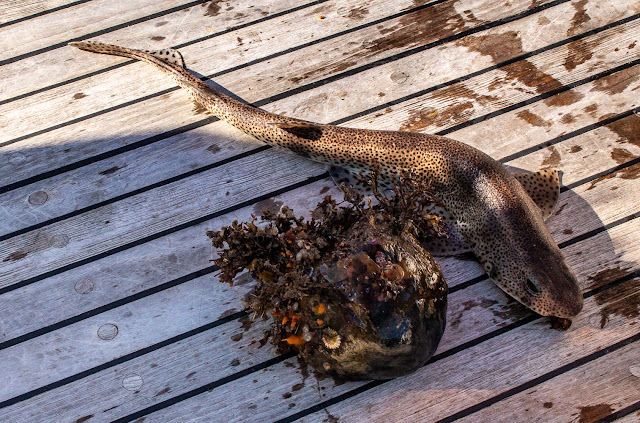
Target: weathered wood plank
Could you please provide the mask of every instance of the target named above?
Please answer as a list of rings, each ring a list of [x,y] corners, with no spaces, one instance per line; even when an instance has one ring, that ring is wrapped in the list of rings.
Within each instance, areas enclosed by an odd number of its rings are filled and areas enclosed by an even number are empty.
[[[134,120],[129,110],[116,110],[98,118],[92,119],[93,125],[89,125],[85,122],[56,130],[18,143],[2,150],[4,155],[16,154],[15,148],[30,149],[18,166],[6,168],[12,170],[15,177],[20,179],[42,172],[47,168],[37,162],[47,156],[47,163],[58,157],[55,162],[60,163],[69,156],[63,152],[68,148],[67,144],[68,140],[83,140],[100,139],[105,136],[123,140],[117,145],[112,145],[110,149],[139,140],[140,135],[131,137],[131,130],[125,131],[121,128],[152,128],[153,132],[166,131],[197,120],[190,107],[174,107],[178,104],[184,104],[184,94],[175,92],[166,94],[166,98],[157,98],[140,105],[147,115],[153,116],[153,120],[143,124],[138,120]],[[317,56],[317,49],[309,48],[258,65],[236,71],[216,78],[216,82],[248,101],[254,102],[296,87],[295,78],[300,76],[301,69],[291,74],[289,69],[294,65],[306,63],[308,56]],[[146,85],[140,83],[138,77],[120,72],[129,72],[130,68],[115,70],[117,78],[92,86],[91,93],[102,94],[76,100],[64,107],[65,113],[71,110],[80,111],[75,104],[91,104],[92,111],[100,101],[109,100],[108,105],[120,104],[124,100],[135,99],[131,93],[148,93]],[[339,47],[337,53],[351,55],[362,50],[360,43],[377,37],[377,31],[363,30],[330,42]],[[342,101],[338,109],[343,112],[338,118],[350,113],[356,98],[359,105],[365,98],[368,104],[376,105],[384,101],[374,92],[375,101],[369,98],[355,96],[352,82],[347,89],[332,90],[329,94],[330,98],[338,93],[352,93]],[[322,120],[317,99],[305,99],[289,109],[286,113]],[[171,86],[161,74],[151,72],[149,76],[149,83],[153,83],[154,93],[159,88],[166,88]],[[74,157],[78,160],[105,150],[105,146],[96,146],[90,142],[88,147],[95,147],[88,152],[74,148]],[[395,71],[395,65],[389,64],[371,70],[387,84],[387,76]],[[209,61],[196,68],[198,72],[208,74],[221,68],[214,67],[219,60],[213,62]],[[398,96],[413,93],[418,87],[402,84],[404,87],[397,86]],[[422,88],[441,82],[441,77],[424,77]],[[205,53],[209,50],[203,45],[193,52],[185,51],[185,57],[193,57]],[[387,50],[383,49],[369,54],[368,61],[384,57]],[[70,100],[76,93],[84,93],[90,90],[75,90],[67,93],[56,97]],[[223,61],[225,56],[232,66],[239,63],[237,56],[221,55]],[[472,63],[465,54],[467,65],[460,70],[458,75],[464,75]],[[114,92],[122,93],[123,98],[115,102],[109,97]],[[353,44],[347,43],[360,33],[366,35]],[[312,82],[322,78],[322,74],[315,77],[310,77],[304,82]],[[117,129],[107,124],[111,121],[117,121],[121,123]],[[429,37],[424,41],[437,39],[429,28]],[[402,61],[397,66],[414,67]],[[520,9],[525,10],[529,3],[524,1]],[[282,111],[269,104],[268,110]],[[363,90],[367,84],[357,83],[358,87]],[[421,60],[423,54],[419,54],[412,60]],[[315,108],[307,111],[299,109],[310,106]],[[314,68],[310,64],[306,71],[311,73]],[[41,127],[51,125],[50,121],[46,121]],[[392,30],[393,26],[390,22],[386,28]],[[347,110],[347,102],[353,105]],[[76,113],[68,118],[78,117]],[[269,75],[269,79],[265,81],[265,75]],[[42,119],[34,115],[34,119]],[[76,103],[84,101],[88,103]],[[359,108],[353,111],[363,110]],[[20,160],[8,160],[15,162]]]
[[[535,387],[460,420],[467,423],[482,421],[511,422],[520,420],[535,421],[571,421],[577,419],[584,423],[597,421],[640,400],[640,377],[633,366],[637,366],[640,355],[640,343],[636,342],[604,357],[561,375],[541,385]]]
[[[0,244],[0,256],[4,256],[8,264],[4,266],[3,273],[6,279],[10,273],[12,278],[19,277],[27,278],[34,275],[34,269],[32,268],[24,273],[22,267],[31,263],[38,258],[40,251],[46,251],[50,255],[56,256],[60,254],[52,253],[51,246],[51,238],[54,234],[45,235],[42,231],[35,231],[35,232],[16,237]],[[144,223],[137,217],[130,227],[114,225],[127,234],[121,242],[126,243],[125,238],[129,243],[137,238],[133,227],[140,228],[138,236],[147,235],[151,234],[150,228],[154,224]],[[121,207],[121,202],[114,205],[107,205],[85,215],[79,217],[78,222],[86,221],[89,226],[94,228],[96,224],[93,217],[96,213],[101,214],[105,213],[105,210],[115,210]],[[65,256],[57,261],[49,259],[48,266],[48,270],[70,263],[70,259],[73,255],[70,248],[65,248]],[[85,243],[81,242],[79,243],[74,243],[84,254],[79,257],[88,257],[91,253],[96,254],[105,251],[106,246],[104,242],[100,242],[101,247],[93,250],[86,247]],[[73,238],[75,233],[83,231],[79,229],[83,224],[73,230],[69,227],[73,223],[65,222],[60,224],[62,227],[68,225],[63,234],[57,234],[65,237],[66,241]],[[111,219],[107,219],[105,224],[101,224],[103,232],[110,231],[110,227]],[[118,222],[129,219],[120,215],[113,219],[120,219]],[[170,187],[178,185],[183,186],[184,182],[177,182],[170,185]],[[175,222],[185,222],[185,216],[182,216]],[[123,201],[136,201],[133,196]],[[46,268],[39,269],[41,274],[47,270],[46,266],[42,266]],[[167,228],[165,221],[160,227]],[[173,212],[172,216],[177,216],[177,212]],[[149,213],[154,220],[153,213]],[[98,233],[94,233],[93,236],[98,236]],[[117,243],[110,248],[112,248],[118,245]],[[162,201],[166,201],[164,195]],[[313,169],[320,169],[317,166]],[[196,194],[189,195],[201,195],[200,193]],[[145,197],[135,196],[137,198]],[[189,197],[194,199],[197,197]]]
[[[429,365],[412,375],[389,382],[366,393],[327,408],[330,413],[342,421],[429,421],[449,415],[459,409],[563,365],[626,337],[637,333],[630,319],[613,315],[604,330],[590,326],[590,319],[599,318],[600,308],[593,299],[587,299],[583,313],[575,320],[573,329],[567,333],[554,333],[537,321],[516,329]],[[301,390],[292,389],[302,378],[282,363],[274,366],[272,371],[260,373],[255,385],[249,376],[147,416],[149,421],[171,421],[185,415],[197,420],[215,418],[236,421],[251,418],[274,421],[363,384],[351,383],[335,386],[332,381],[307,381]],[[318,412],[303,421],[320,421],[328,417],[324,412]],[[528,351],[527,361],[509,351]],[[220,404],[220,408],[202,407],[202,402]]]
[[[153,397],[159,392],[171,396],[221,378],[233,371],[239,371],[257,362],[255,357],[270,358],[272,351],[258,348],[257,342],[265,325],[257,321],[249,332],[245,332],[241,343],[227,342],[218,330],[208,336],[200,335],[163,348],[164,352],[136,358],[130,362],[85,378],[66,387],[42,395],[30,401],[8,408],[4,416],[14,418],[38,415],[42,417],[53,414],[59,407],[49,406],[52,414],[37,405],[41,403],[68,404],[71,397],[79,399],[73,403],[84,404],[79,398],[100,397],[109,401],[90,404],[90,408],[72,407],[65,409],[69,417],[78,418],[107,409],[106,419],[114,419],[150,404],[167,399],[161,396]],[[498,288],[486,281],[450,295],[449,326],[439,350],[445,351],[529,314],[522,307],[508,301]],[[249,394],[239,405],[225,400],[225,410],[216,415],[220,418],[231,408],[240,413],[236,418],[246,417],[246,412],[257,412],[245,407],[255,404],[260,398],[260,413],[266,413],[269,407],[282,407],[278,412],[287,413],[288,401],[278,404],[262,401],[263,391],[273,390],[266,395],[278,402],[282,394],[291,393],[297,397],[290,399],[302,408],[326,397],[316,394],[317,386],[326,387],[322,392],[335,391],[342,392],[357,385],[351,384],[332,386],[333,382],[307,380],[304,387],[290,388],[302,382],[301,375],[289,367],[296,361],[288,361],[231,383],[241,384],[243,388],[222,387],[215,390],[220,398],[234,391]],[[637,219],[613,230],[611,240],[605,232],[595,239],[573,246],[574,251],[584,250],[585,245],[591,245],[583,259],[592,263],[587,268],[590,273],[581,276],[581,280],[607,269],[608,264],[600,261],[600,251],[611,243],[624,244],[640,224]],[[127,309],[140,316],[149,307],[165,311],[171,305],[160,305],[163,300],[150,298],[119,309],[99,322],[120,322],[127,319]],[[140,376],[145,384],[139,395],[123,400],[122,379],[132,374]],[[562,335],[537,322],[533,327],[537,335],[548,335],[548,342],[556,342]],[[193,285],[196,289],[191,291],[188,284],[182,287],[180,295],[193,298],[199,295],[202,284]],[[219,329],[229,337],[237,334],[240,324],[233,322]],[[638,264],[634,257],[639,253],[636,249],[622,258],[627,262]],[[185,375],[195,371],[200,375],[191,384]],[[272,415],[263,417],[271,420],[281,417],[275,409]],[[238,359],[238,364],[223,370],[233,359]],[[575,322],[573,331],[582,331],[581,323]],[[128,325],[126,330],[138,333],[142,330]],[[183,318],[187,323],[177,323],[182,326],[191,324],[193,319]],[[204,342],[216,335],[218,342]],[[584,313],[588,316],[591,309],[587,306]],[[155,370],[154,363],[165,367]],[[192,310],[189,314],[202,316]],[[604,332],[611,330],[608,323]],[[237,351],[247,346],[244,352]],[[45,355],[45,362],[51,360]],[[177,362],[185,364],[176,367]],[[211,366],[215,371],[207,370]],[[216,412],[217,408],[208,411]]]
[[[497,325],[505,323],[495,319],[499,317],[505,318],[512,316],[512,312],[517,317],[522,315],[522,308],[513,302],[505,304],[506,299],[500,291],[487,281],[483,281],[481,291],[477,292],[466,290],[461,291],[462,297],[452,297],[449,318],[449,328],[459,330],[466,333],[476,335],[482,330],[490,331]],[[0,357],[21,357],[26,363],[25,355],[29,355],[29,351],[37,352],[46,351],[45,345],[50,343],[49,338],[59,340],[54,347],[67,352],[75,345],[81,345],[74,348],[90,348],[85,352],[77,352],[75,365],[87,367],[91,364],[95,365],[95,357],[91,356],[92,345],[75,338],[75,336],[86,336],[86,330],[78,330],[78,328],[85,327],[86,321],[98,321],[107,322],[109,315],[116,311],[110,311],[74,324],[70,326],[0,352]],[[588,203],[571,193],[564,193],[562,197],[567,198],[569,203],[576,203],[573,207],[570,205],[564,206],[568,209],[556,218],[565,220],[559,227],[564,228],[567,224],[575,228],[575,234],[570,234],[564,231],[558,233],[552,220],[552,232],[557,239],[564,240],[583,233],[583,227],[570,224],[578,216],[585,215],[585,219],[589,219],[594,224],[586,225],[588,230],[593,226],[598,226],[609,222],[605,220],[601,222],[598,216],[603,217],[600,208],[607,208],[609,201],[601,195],[596,194],[610,192],[611,185],[619,183],[611,179],[598,184],[593,190],[595,203],[602,199],[600,206]],[[585,274],[593,274],[594,260],[603,265],[610,266],[612,262],[617,262],[619,272],[628,272],[634,270],[634,264],[626,265],[630,261],[613,255],[610,259],[603,259],[603,251],[608,251],[602,244],[593,243],[598,247],[591,251],[590,257],[580,256],[567,251],[570,263],[579,275]],[[15,369],[21,376],[20,381],[32,389],[50,382],[46,378],[54,377],[53,374],[44,374],[38,373],[31,375],[19,370]],[[634,186],[634,181],[623,180],[623,186],[617,191],[630,200],[629,204],[636,205],[640,202],[633,200]],[[492,318],[482,317],[475,319],[466,311],[480,306],[483,307],[490,303]],[[157,308],[156,302],[166,298],[163,290],[160,294],[156,294],[142,300],[136,301],[135,310],[140,309],[145,302],[150,303],[153,310]],[[189,330],[183,326],[184,321],[196,325],[197,319],[189,316],[193,312],[181,313],[182,318],[177,332]],[[118,347],[119,353],[115,357],[127,354],[131,343],[124,343]],[[181,286],[182,291],[181,295],[190,298],[198,296],[195,294],[188,295],[188,286],[194,282],[190,282]],[[485,302],[477,300],[482,291],[491,291],[495,292],[493,296],[484,296]],[[240,295],[229,299],[232,303],[229,307],[238,309],[238,302]],[[135,327],[135,323],[131,322],[128,326],[135,331],[143,331],[145,330]],[[158,341],[168,334],[160,331]],[[603,233],[604,241],[609,242],[607,233]],[[10,389],[18,389],[19,385],[15,382]],[[223,313],[219,310],[210,314],[211,316]],[[46,366],[46,357],[39,360]],[[596,212],[590,211],[592,206],[596,207]],[[176,315],[174,311],[166,313],[168,315]],[[57,373],[58,379],[66,375]],[[577,251],[583,251],[585,246],[581,246]],[[85,365],[80,364],[84,360],[89,360]],[[443,347],[447,347],[447,342],[443,340]],[[16,363],[12,363],[11,368],[16,368]],[[53,358],[57,358],[56,353],[53,353]],[[478,268],[474,263],[469,265]],[[11,373],[7,373],[7,377],[11,377]],[[195,285],[199,290],[201,285]],[[125,308],[134,306],[128,304]],[[168,325],[166,330],[172,330]],[[582,280],[589,280],[585,276]],[[97,323],[92,325],[97,328]],[[33,347],[36,342],[38,347]],[[210,304],[209,309],[214,308]],[[79,333],[85,335],[73,335]],[[96,336],[92,332],[90,336]],[[147,345],[141,345],[140,349]],[[12,369],[4,369],[8,372]]]
[[[5,24],[20,19],[24,19],[36,14],[40,14],[46,12],[75,3],[74,1],[68,0],[4,0],[1,2],[2,6],[2,16],[0,16],[0,24]]]
[[[207,154],[202,154],[209,145],[200,143],[196,151],[187,147],[188,138],[185,145],[176,146],[166,153],[166,158],[172,162],[165,165],[157,165],[155,157],[163,155],[162,145],[158,145],[133,152],[127,157],[118,157],[109,162],[96,164],[93,168],[84,168],[76,172],[69,173],[67,177],[63,175],[55,180],[48,180],[3,196],[4,201],[15,204],[15,199],[27,197],[31,193],[43,190],[50,194],[46,204],[34,210],[34,214],[25,214],[18,219],[9,220],[5,223],[15,228],[8,227],[4,231],[9,232],[23,225],[29,225],[62,214],[58,209],[65,207],[69,211],[87,206],[95,197],[74,192],[78,189],[87,189],[78,186],[74,181],[80,178],[89,181],[96,181],[102,185],[98,198],[106,198],[119,195],[122,189],[122,182],[119,190],[112,192],[109,188],[110,181],[125,181],[127,176],[133,172],[157,172],[159,177],[151,178],[135,178],[140,187],[161,180],[161,176],[173,176],[180,167],[175,163],[185,162],[191,166],[206,165],[220,158]],[[127,164],[126,169],[117,173],[117,177],[100,174],[107,169],[122,168]],[[390,125],[399,126],[393,121],[382,121],[381,129],[392,129]],[[496,90],[494,95],[504,97],[509,93],[501,90]],[[500,145],[499,142],[485,147],[485,141],[481,147],[485,149]],[[637,72],[626,72],[631,77],[637,78]],[[334,107],[332,117],[336,118],[338,108]],[[138,169],[138,163],[142,163],[148,169]],[[186,160],[182,160],[178,153],[184,154]],[[492,108],[492,110],[501,105],[499,101]],[[127,187],[131,189],[136,187],[128,183]],[[626,90],[629,92],[635,87],[631,86]],[[447,122],[444,126],[451,126],[452,122]],[[225,157],[225,145],[221,157]],[[557,129],[565,126],[556,125]],[[575,96],[583,95],[574,92]],[[162,144],[170,145],[168,141]],[[154,151],[153,155],[147,151]],[[134,162],[134,166],[127,165]],[[631,103],[632,108],[636,103]],[[592,83],[590,87],[595,88]]]
[[[85,3],[50,14],[36,17],[27,21],[20,22],[3,29],[3,36],[0,40],[0,62],[8,59],[38,50],[73,39],[114,26],[139,19],[177,7],[183,6],[194,2],[185,0],[179,1],[169,0],[152,1],[148,0],[136,1],[136,7],[132,7],[129,2],[117,2],[106,0],[92,0],[91,2]],[[33,29],[39,27],[39,32]],[[207,2],[201,2],[206,6]]]
[[[414,3],[406,0],[380,7],[380,2],[376,0],[369,5],[363,0],[348,3],[344,1],[329,1],[316,4],[311,1],[304,3],[287,0],[275,3],[267,1],[253,2],[242,0],[221,8],[217,14],[209,13],[208,8],[195,7],[186,12],[177,12],[98,36],[101,41],[145,48],[165,48],[169,46],[184,46],[180,49],[188,56],[187,63],[191,66],[206,58],[215,69],[234,58],[229,67],[239,65],[244,57],[248,61],[262,56],[254,56],[257,51],[273,49],[279,47],[284,49],[312,41],[311,33],[316,37],[330,35],[347,28],[356,21],[349,17],[351,9],[371,8],[370,16],[362,16],[362,22],[370,22],[379,18],[425,2],[421,1]],[[3,72],[17,85],[5,88],[7,98],[45,88],[57,83],[61,83],[110,68],[116,63],[113,57],[94,57],[88,60],[86,55],[78,55],[71,49],[62,48],[4,66]],[[197,46],[196,51],[202,52],[199,57],[193,53],[191,45]],[[318,16],[324,13],[333,18],[320,20]],[[64,70],[56,64],[65,61]],[[280,26],[284,32],[277,32],[275,28]],[[306,23],[305,28],[300,30],[300,23]],[[238,37],[243,40],[241,46]]]
[[[145,260],[150,262],[149,268],[144,267],[144,272],[134,272],[124,263],[116,264],[110,260],[99,266],[92,265],[86,270],[78,270],[57,276],[12,293],[8,293],[0,297],[0,313],[6,311],[4,334],[9,339],[37,329],[42,321],[30,319],[30,308],[14,307],[15,303],[26,300],[40,304],[38,308],[48,325],[68,318],[107,302],[122,298],[144,287],[162,283],[178,275],[171,264],[177,260],[185,267],[183,274],[198,270],[206,260],[207,250],[204,237],[194,244],[183,245],[186,239],[191,239],[196,235],[188,235],[180,241],[154,241],[149,251],[158,251],[159,246],[168,244],[180,246],[153,259],[148,258],[148,253],[138,253],[134,250],[146,250],[142,245],[124,254],[138,268]],[[585,216],[584,219],[573,219],[553,218],[549,226],[558,243],[598,227],[602,224],[601,220],[590,217],[592,206],[600,211],[602,221],[610,222],[633,211],[633,201],[625,202],[631,209],[613,209],[606,206],[618,196],[626,196],[630,199],[635,196],[632,188],[619,190],[614,178],[604,191],[591,189],[591,183],[576,187],[573,192],[561,194],[560,205],[567,216]],[[594,172],[600,172],[619,164],[609,156],[617,157],[618,143],[612,144],[618,135],[605,127],[556,145],[558,151],[570,151],[577,144],[582,145],[581,155],[573,157],[573,152],[559,166],[565,172],[564,183],[573,183]],[[111,267],[123,268],[128,280],[135,274],[136,284],[121,286],[122,292],[116,295],[113,290],[101,293],[104,297],[101,303],[92,293],[92,301],[78,302],[77,293],[70,288],[75,284],[82,284],[86,278],[99,282],[101,274],[112,275]],[[474,268],[469,277],[470,268],[453,259],[440,260],[448,281],[453,284],[482,273],[479,268]],[[518,159],[520,167],[535,169],[540,160],[546,159],[547,151],[542,151]],[[313,185],[302,190],[302,196],[318,199],[320,190]],[[61,299],[54,287],[63,282],[70,287]],[[215,229],[232,219],[223,216],[211,222]],[[632,144],[626,143],[630,155],[640,155],[640,150]],[[311,200],[300,212],[304,214],[318,200]],[[583,156],[590,157],[593,163],[585,170]],[[541,110],[542,119],[549,115],[554,111]],[[570,199],[577,195],[583,199],[576,204]],[[165,278],[158,278],[158,271],[154,267],[167,274]],[[66,307],[57,307],[61,300],[65,302]],[[197,250],[197,255],[183,252]],[[634,120],[627,118],[619,122],[624,125],[626,120]],[[190,228],[184,231],[196,233]],[[247,213],[243,219],[250,218]]]
[[[7,286],[18,281],[36,276],[141,239],[169,230],[191,221],[257,197],[286,185],[302,182],[312,175],[320,175],[325,171],[323,166],[290,154],[283,157],[272,149],[164,186],[87,212],[80,215],[7,240],[0,243],[0,256],[3,260],[0,272],[0,286]],[[233,183],[236,189],[231,189]]]
[[[0,195],[0,207],[8,215],[17,216],[2,223],[2,233],[9,233],[131,191],[224,159],[256,147],[252,139],[228,128],[225,123],[217,122],[204,129],[193,130],[190,135],[182,134],[124,154]],[[635,91],[640,85],[640,65],[625,72],[575,88],[572,93],[582,99],[562,109],[562,116],[558,116],[558,108],[545,102],[536,102],[524,110],[517,110],[498,116],[490,122],[485,122],[454,132],[451,136],[475,146],[499,159],[533,141],[541,142],[594,123],[594,120],[618,111],[631,109],[640,105]],[[518,159],[508,164],[533,170],[551,165],[559,166],[563,156],[575,150],[575,143],[570,143],[561,151],[556,146],[535,154],[539,163],[529,159]],[[587,159],[599,163],[603,160],[610,164],[602,168],[614,167],[625,157],[610,157],[616,151],[626,151],[627,156],[638,155],[637,147],[631,143],[603,149],[599,141],[601,129],[589,134],[590,142],[600,144],[592,150],[596,156]],[[585,165],[585,153],[580,153],[582,158],[567,169],[561,166],[565,174],[564,183],[569,184],[588,175],[591,169]],[[46,193],[46,202],[25,208],[23,203],[38,192]],[[616,81],[615,94],[606,89],[607,81]],[[495,128],[509,128],[505,131],[499,131]],[[610,101],[611,95],[615,95],[615,102]],[[615,129],[619,123],[610,126]],[[77,185],[79,179],[85,182]],[[584,137],[580,142],[588,142]]]

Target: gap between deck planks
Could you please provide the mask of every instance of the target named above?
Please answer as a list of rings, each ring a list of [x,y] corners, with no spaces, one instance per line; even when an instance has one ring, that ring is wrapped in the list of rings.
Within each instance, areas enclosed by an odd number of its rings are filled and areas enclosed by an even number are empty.
[[[551,154],[552,156],[553,154]],[[552,153],[552,152],[551,152]]]

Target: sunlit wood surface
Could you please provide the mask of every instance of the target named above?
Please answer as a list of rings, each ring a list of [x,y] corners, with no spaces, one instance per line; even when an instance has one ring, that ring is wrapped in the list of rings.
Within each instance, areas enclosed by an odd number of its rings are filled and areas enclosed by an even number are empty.
[[[640,77],[640,3],[635,0],[370,0],[269,1],[101,0],[1,0],[0,5],[0,393],[0,421],[5,422],[371,422],[547,422],[640,421]],[[579,278],[585,298],[584,309],[565,333],[551,329],[549,321],[526,310],[489,282],[475,260],[439,259],[450,288],[447,329],[435,357],[413,375],[385,382],[338,382],[315,374],[294,357],[278,355],[271,346],[259,344],[270,322],[250,321],[241,300],[254,283],[244,276],[232,287],[218,282],[210,260],[217,256],[204,232],[285,204],[306,215],[326,193],[341,196],[321,165],[267,147],[202,111],[164,75],[148,65],[115,57],[89,54],[66,46],[68,40],[89,39],[146,49],[179,47],[190,69],[246,101],[278,114],[346,126],[445,134],[479,148],[505,164],[527,170],[556,167],[562,171],[563,187],[558,209],[547,224]]]

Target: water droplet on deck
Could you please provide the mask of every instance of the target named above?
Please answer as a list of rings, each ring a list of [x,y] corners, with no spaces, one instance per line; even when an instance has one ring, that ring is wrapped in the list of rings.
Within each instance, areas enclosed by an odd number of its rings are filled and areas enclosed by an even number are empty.
[[[104,340],[109,340],[113,339],[117,336],[118,332],[118,328],[116,325],[112,324],[109,323],[104,325],[99,328],[97,333],[98,333],[99,338],[103,339]]]
[[[48,199],[49,198],[47,193],[43,191],[37,191],[33,193],[28,197],[28,202],[33,205],[40,206],[38,205],[43,205]]]
[[[79,294],[87,294],[91,292],[94,288],[94,283],[90,280],[81,280],[76,283],[74,287],[75,291]]]
[[[143,385],[143,381],[142,377],[136,374],[133,374],[126,376],[123,380],[122,384],[125,389],[131,391],[136,391],[140,389]]]

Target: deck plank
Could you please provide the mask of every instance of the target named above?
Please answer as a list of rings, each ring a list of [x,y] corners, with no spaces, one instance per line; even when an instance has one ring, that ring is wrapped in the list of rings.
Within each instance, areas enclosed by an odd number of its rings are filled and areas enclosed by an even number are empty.
[[[320,421],[436,421],[457,412],[468,421],[511,419],[527,408],[530,418],[578,418],[582,407],[607,403],[613,412],[638,403],[637,382],[619,366],[637,353],[638,341],[618,348],[621,341],[637,334],[640,261],[638,190],[640,63],[640,5],[632,1],[576,0],[491,2],[487,0],[373,2],[236,2],[232,5],[215,1],[120,28],[116,26],[151,6],[163,10],[187,2],[154,3],[130,0],[121,16],[105,16],[104,2],[95,0],[1,28],[7,41],[29,22],[46,26],[42,40],[27,31],[23,44],[9,41],[11,52],[30,56],[0,67],[2,79],[0,161],[0,185],[20,183],[0,195],[0,371],[9,382],[0,387],[1,421],[173,421]],[[209,260],[216,255],[204,232],[284,203],[305,215],[325,193],[337,194],[323,167],[274,150],[254,151],[261,144],[197,111],[185,95],[151,68],[55,46],[76,31],[104,31],[99,40],[145,48],[179,43],[189,66],[245,99],[277,113],[347,126],[441,132],[480,148],[506,164],[530,171],[554,165],[564,172],[558,212],[547,223],[586,292],[585,308],[568,332],[555,332],[487,280],[477,262],[448,258],[439,260],[451,289],[447,328],[435,361],[410,376],[384,383],[340,383],[310,374],[294,358],[278,357],[270,346],[258,347],[268,322],[247,322],[241,300],[252,285],[244,275],[234,287],[218,283]],[[545,398],[556,396],[577,380],[583,393],[545,409]],[[69,21],[78,10],[95,13],[84,30],[77,20],[58,32],[58,21]],[[508,22],[490,23],[533,8],[535,13]],[[539,50],[522,61],[492,68],[523,53]],[[571,84],[575,86],[547,99],[547,94]],[[599,369],[617,369],[600,378]]]
[[[578,418],[585,422],[594,422],[638,401],[637,393],[640,389],[640,377],[631,374],[630,367],[637,363],[640,356],[640,344],[634,343],[618,350],[606,357],[591,362],[574,370],[563,374],[552,380],[521,393],[460,421],[466,423],[488,419],[498,422],[510,422],[522,419],[530,421],[536,419],[548,421],[569,421]]]
[[[176,7],[184,6],[193,1],[181,0],[183,1],[165,0],[156,1],[148,0],[138,1],[134,9],[126,2],[115,2],[107,0],[92,0],[91,2],[85,3],[50,14],[36,17],[27,21],[20,22],[10,26],[3,30],[3,36],[0,40],[0,62],[35,51],[44,49],[51,45],[55,45],[73,39],[80,38],[90,33],[138,19]],[[33,30],[34,26],[40,28],[36,37]]]

